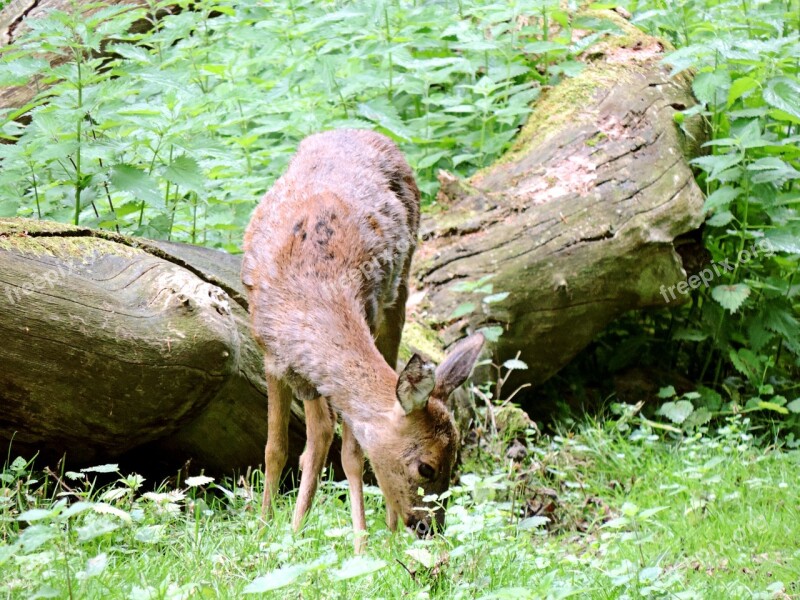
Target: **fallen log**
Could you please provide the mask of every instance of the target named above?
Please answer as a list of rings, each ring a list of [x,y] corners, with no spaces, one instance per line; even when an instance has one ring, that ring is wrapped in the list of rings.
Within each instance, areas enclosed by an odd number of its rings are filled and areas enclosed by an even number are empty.
[[[220,473],[261,464],[266,436],[266,391],[260,352],[250,335],[243,289],[239,281],[239,258],[213,250],[163,242],[151,242],[49,222],[0,219],[0,383],[0,443],[27,457],[39,452],[49,461],[66,452],[73,465],[106,462],[136,450],[138,459],[169,469],[192,459],[197,467]],[[301,406],[294,406],[290,430],[292,465],[296,463],[304,444],[305,432]]]
[[[494,351],[501,360],[517,354],[530,368],[510,380],[510,384],[543,382],[566,364],[615,318],[629,310],[667,305],[668,299],[662,290],[687,279],[682,261],[675,248],[681,235],[697,229],[703,220],[703,197],[685,157],[694,155],[705,134],[699,123],[685,123],[683,132],[674,121],[675,113],[693,104],[689,77],[671,78],[660,62],[665,50],[662,42],[644,34],[613,13],[603,11],[595,15],[614,21],[625,34],[593,48],[584,72],[552,89],[539,101],[513,147],[495,163],[466,181],[441,173],[440,212],[423,218],[422,243],[413,270],[415,287],[426,296],[417,308],[420,319],[438,331],[448,345],[470,329],[493,327],[503,329]],[[486,282],[477,292],[464,282]],[[507,298],[490,295],[508,292]]]

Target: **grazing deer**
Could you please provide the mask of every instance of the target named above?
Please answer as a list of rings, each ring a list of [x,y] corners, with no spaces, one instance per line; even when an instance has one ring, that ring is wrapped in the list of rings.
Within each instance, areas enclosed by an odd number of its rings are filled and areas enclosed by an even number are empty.
[[[284,175],[276,181],[256,209],[245,234],[242,280],[247,288],[254,335],[264,350],[268,393],[268,436],[265,453],[266,477],[263,501],[264,515],[269,514],[288,455],[288,427],[293,393],[304,402],[308,442],[300,460],[302,475],[292,524],[297,531],[310,507],[334,433],[337,412],[342,418],[342,463],[348,481],[357,553],[363,549],[365,522],[362,487],[364,453],[370,461],[387,504],[387,525],[395,530],[398,517],[422,538],[432,532],[432,513],[441,527],[445,518],[442,507],[424,506],[417,490],[440,494],[448,489],[459,437],[446,403],[450,393],[467,379],[480,351],[484,337],[477,333],[459,342],[438,369],[415,353],[399,376],[395,371],[408,291],[408,275],[419,223],[419,192],[408,164],[392,140],[368,130],[336,130],[313,135],[303,141]]]

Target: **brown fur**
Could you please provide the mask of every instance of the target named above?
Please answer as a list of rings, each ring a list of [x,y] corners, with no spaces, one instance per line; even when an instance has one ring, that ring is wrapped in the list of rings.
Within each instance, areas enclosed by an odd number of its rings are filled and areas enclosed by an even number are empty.
[[[419,192],[410,169],[396,146],[386,137],[366,130],[339,130],[313,135],[302,142],[288,169],[258,205],[245,234],[242,279],[248,290],[254,336],[264,348],[269,397],[269,420],[264,507],[268,512],[286,461],[288,417],[293,393],[305,402],[308,440],[301,462],[303,471],[294,522],[298,529],[316,491],[316,482],[331,442],[334,422],[328,410],[328,402],[343,419],[343,464],[349,482],[354,525],[357,533],[365,529],[362,491],[363,453],[369,458],[387,502],[387,521],[392,527],[398,516],[410,527],[422,522],[421,531],[427,533],[431,512],[421,508],[417,490],[440,493],[447,489],[457,444],[457,433],[445,402],[450,392],[466,378],[481,346],[473,344],[462,358],[448,359],[462,367],[434,377],[432,366],[415,357],[400,376],[394,371],[403,323],[409,265],[416,243],[419,215]],[[435,469],[435,477],[426,479],[418,471],[422,461]],[[356,550],[363,548],[362,537],[356,537]],[[466,369],[464,378],[453,377]]]

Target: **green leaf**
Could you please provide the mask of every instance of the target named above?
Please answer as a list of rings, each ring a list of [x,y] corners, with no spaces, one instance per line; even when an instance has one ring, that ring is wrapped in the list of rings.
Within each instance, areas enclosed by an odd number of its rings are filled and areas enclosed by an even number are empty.
[[[528,365],[524,362],[518,359],[509,359],[504,362],[502,366],[509,370],[528,370]]]
[[[713,212],[720,208],[727,209],[731,202],[737,198],[742,194],[742,189],[729,186],[722,186],[707,197],[703,207],[703,212]]]
[[[81,469],[81,472],[86,473],[113,473],[118,472],[119,468],[118,464],[110,463],[107,464],[89,467]]]
[[[479,332],[483,334],[487,342],[496,343],[502,335],[504,331],[503,327],[497,326],[491,326],[478,329],[478,333]]]
[[[710,180],[714,180],[722,173],[728,169],[741,163],[744,156],[741,152],[732,152],[727,154],[704,156],[692,159],[690,163],[698,166],[709,174],[708,176]]]
[[[734,215],[728,210],[724,210],[713,215],[713,216],[706,220],[706,224],[713,227],[722,227],[730,223],[734,219]]]
[[[374,100],[368,103],[360,103],[357,108],[359,115],[379,125],[389,132],[396,138],[403,141],[410,142],[414,133],[407,128],[394,105],[388,102]]]
[[[408,548],[405,552],[425,567],[431,569],[435,564],[435,559],[432,553],[425,548]]]
[[[171,182],[185,189],[197,192],[202,193],[205,180],[199,165],[195,159],[185,155],[181,155],[173,160],[171,164],[166,168],[163,174],[164,178]]]
[[[731,84],[730,75],[727,70],[719,68],[713,71],[708,71],[700,73],[696,76],[692,84],[692,88],[697,99],[704,104],[711,105],[717,104],[721,96],[727,98],[727,90]]]
[[[60,521],[67,520],[74,516],[75,516],[93,508],[96,505],[92,502],[80,501],[72,504],[58,516]]]
[[[19,542],[26,553],[30,553],[52,539],[58,537],[59,533],[56,528],[46,525],[34,525],[26,528],[19,537]]]
[[[103,517],[94,519],[88,521],[82,526],[76,528],[78,542],[87,542],[108,534],[120,528],[119,522]]]
[[[616,529],[620,529],[627,526],[630,522],[630,519],[626,517],[618,517],[608,521],[602,525],[603,528]]]
[[[50,509],[30,509],[20,514],[17,518],[18,521],[34,522],[48,519],[54,517],[57,511]]]
[[[256,578],[247,585],[242,592],[249,594],[261,593],[278,589],[289,586],[296,582],[298,578],[306,572],[306,565],[290,565],[273,571],[265,575]]]
[[[568,47],[560,43],[549,41],[535,41],[525,45],[523,48],[523,52],[531,54],[539,54],[560,51],[566,51]]]
[[[521,520],[518,524],[518,529],[523,530],[533,529],[537,529],[544,526],[551,521],[549,518],[544,516],[532,516]]]
[[[134,535],[134,539],[140,543],[153,544],[157,543],[164,537],[164,533],[166,529],[166,525],[161,524],[159,525],[151,525],[140,527]]]
[[[784,111],[777,109],[773,109],[768,111],[768,116],[773,119],[780,121],[788,122],[795,125],[800,125],[800,118],[792,115]]]
[[[664,399],[670,398],[676,396],[676,389],[671,385],[664,387],[660,388],[657,397]]]
[[[711,293],[712,297],[724,308],[730,312],[735,313],[749,296],[751,292],[750,288],[745,284],[740,283],[732,285],[721,285],[713,287]]]
[[[103,573],[108,564],[108,558],[107,553],[103,552],[87,560],[87,566],[83,573],[84,577],[94,577]]]
[[[496,303],[500,302],[506,299],[511,294],[508,292],[503,292],[495,294],[484,297],[482,301],[487,304]]]
[[[780,185],[786,181],[792,179],[800,179],[800,172],[779,158],[775,157],[765,157],[756,160],[747,167],[748,170],[758,172],[752,178],[753,183],[773,183]]]
[[[421,158],[417,161],[415,166],[417,170],[423,170],[433,166],[439,162],[444,157],[448,156],[448,152],[443,151],[430,154]]]
[[[733,349],[729,350],[729,357],[735,369],[746,377],[753,386],[759,384],[761,369],[761,362],[758,357],[750,350],[746,348],[740,348],[738,351]]]
[[[706,424],[711,421],[713,415],[706,407],[701,407],[697,409],[684,421],[683,426],[687,428],[695,428]]]
[[[347,580],[363,576],[383,569],[388,565],[385,561],[368,557],[359,556],[345,560],[341,567],[332,571],[331,575],[334,579],[341,580]]]
[[[148,173],[129,164],[116,164],[112,169],[110,180],[112,187],[119,191],[127,192],[133,195],[135,199],[143,200],[149,203],[161,203],[161,195],[157,184]]]
[[[574,61],[568,60],[551,65],[548,69],[549,73],[557,74],[561,73],[567,77],[575,77],[581,74],[587,67],[586,63],[579,61]]]
[[[773,107],[783,111],[797,118],[800,118],[800,84],[793,80],[786,77],[777,77],[768,81],[763,92],[763,97],[766,102]]]
[[[19,549],[19,544],[6,544],[4,545],[0,545],[0,566],[1,566],[16,554]]]
[[[450,315],[450,319],[456,319],[471,313],[474,312],[477,307],[475,303],[471,302],[461,303]]]
[[[646,520],[658,513],[662,512],[669,509],[671,507],[663,506],[658,506],[660,507],[655,507],[643,510],[637,515],[638,519],[642,520]]]
[[[787,404],[786,407],[789,411],[793,413],[800,414],[800,396]]]
[[[727,106],[729,108],[741,97],[748,92],[760,86],[759,84],[755,79],[745,76],[734,80],[728,93]]]
[[[657,413],[666,417],[675,424],[681,424],[691,415],[694,410],[692,403],[686,400],[678,400],[673,402],[666,402],[658,409]]]
[[[737,133],[737,138],[742,148],[754,148],[766,146],[771,143],[763,139],[762,132],[761,121],[757,119],[752,119]]]
[[[800,255],[800,230],[788,228],[782,228],[768,231],[766,235],[766,239],[770,245],[770,248],[775,251],[785,252],[791,254]]]
[[[673,339],[681,341],[689,341],[698,342],[703,341],[708,338],[708,334],[697,329],[685,328],[679,328],[673,335]]]
[[[638,577],[639,582],[646,584],[655,582],[658,579],[662,572],[662,569],[659,567],[647,567],[640,570]]]
[[[786,342],[790,344],[800,338],[800,324],[792,312],[790,308],[786,308],[773,306],[766,314],[764,320],[764,324],[767,329],[780,335]]]

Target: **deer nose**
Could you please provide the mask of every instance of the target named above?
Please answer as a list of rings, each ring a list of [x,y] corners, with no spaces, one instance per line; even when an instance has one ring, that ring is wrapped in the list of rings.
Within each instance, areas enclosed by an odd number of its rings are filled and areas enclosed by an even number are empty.
[[[419,538],[423,538],[427,537],[431,530],[430,526],[425,520],[421,520],[416,523],[415,529],[416,533]]]

